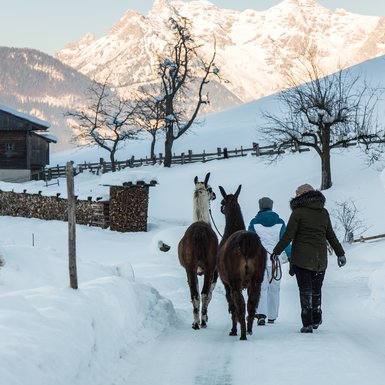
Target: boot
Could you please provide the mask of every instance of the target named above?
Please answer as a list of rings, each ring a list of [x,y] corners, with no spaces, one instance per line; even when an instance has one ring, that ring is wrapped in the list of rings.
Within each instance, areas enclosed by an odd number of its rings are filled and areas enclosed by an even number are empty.
[[[313,333],[313,326],[311,325],[307,326],[303,326],[300,330],[301,333]]]
[[[300,331],[302,332],[300,333],[312,333],[313,329],[313,323],[312,310],[307,308],[303,308],[301,311],[301,317],[303,326]]]
[[[266,321],[266,315],[262,314],[257,314],[256,317],[258,321],[257,320],[257,325],[261,326],[265,325]]]
[[[313,322],[313,329],[317,329],[322,323],[322,311],[319,305],[318,307],[312,310]]]

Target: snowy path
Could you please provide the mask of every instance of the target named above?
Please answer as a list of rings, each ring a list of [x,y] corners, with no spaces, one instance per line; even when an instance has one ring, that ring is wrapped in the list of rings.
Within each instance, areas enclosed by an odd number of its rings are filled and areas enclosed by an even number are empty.
[[[206,330],[193,331],[190,326],[192,318],[186,283],[184,289],[170,295],[181,321],[175,330],[171,330],[157,340],[141,346],[129,358],[130,375],[128,384],[133,385],[166,385],[176,383],[187,385],[234,385],[259,382],[266,384],[307,384],[317,377],[317,383],[361,385],[369,378],[378,379],[371,382],[371,385],[383,384],[385,351],[380,325],[377,318],[371,322],[365,315],[362,292],[368,291],[367,280],[363,278],[354,281],[343,279],[347,276],[349,267],[344,271],[339,269],[334,263],[330,263],[324,286],[324,324],[311,335],[300,334],[299,300],[295,280],[288,275],[285,264],[281,293],[281,307],[279,320],[275,325],[254,326],[254,334],[248,338],[248,342],[239,341],[238,337],[229,337],[230,321],[222,285],[219,281],[209,311],[209,326]]]
[[[265,385],[360,385],[383,385],[385,376],[384,302],[381,289],[375,298],[368,279],[376,272],[382,277],[384,242],[355,246],[347,250],[348,265],[341,269],[336,266],[335,256],[331,257],[325,280],[323,296],[324,323],[312,334],[300,334],[300,308],[296,282],[287,272],[288,265],[283,265],[280,316],[274,325],[254,326],[254,334],[245,341],[229,336],[230,321],[222,283],[218,281],[209,310],[208,328],[196,331],[191,328],[192,310],[185,274],[174,251],[184,227],[158,227],[147,233],[123,234],[82,226],[78,228],[79,275],[82,286],[78,293],[68,291],[65,256],[66,238],[60,235],[67,224],[56,222],[49,223],[52,234],[46,238],[47,224],[42,221],[29,221],[17,218],[0,218],[8,263],[0,273],[0,284],[2,304],[3,347],[3,384],[27,385],[26,376],[34,378],[30,385],[50,385],[60,370],[59,385],[78,384],[126,385],[239,385],[261,383]],[[158,238],[170,240],[172,250],[165,254],[157,250]],[[29,343],[14,359],[9,358],[9,351],[18,352],[14,346],[23,343]],[[27,360],[29,369],[21,372],[15,369],[22,360]],[[157,294],[150,286],[168,300],[162,305],[156,300]],[[35,235],[36,247],[29,246],[32,227]],[[170,302],[175,310],[175,322],[170,327],[169,317],[174,315]],[[135,278],[132,287],[123,283],[132,280],[132,266]],[[15,338],[8,331],[12,322]],[[17,314],[10,324],[8,316]],[[117,270],[122,280],[116,279]]]

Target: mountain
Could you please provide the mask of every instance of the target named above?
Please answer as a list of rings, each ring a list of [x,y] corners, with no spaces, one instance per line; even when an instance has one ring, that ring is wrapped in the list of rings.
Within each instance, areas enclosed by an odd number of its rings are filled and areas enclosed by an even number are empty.
[[[68,45],[55,55],[58,59],[90,77],[103,81],[112,69],[112,82],[124,93],[128,88],[152,81],[156,76],[156,68],[157,58],[162,54],[168,34],[166,23],[169,17],[182,16],[192,20],[192,35],[203,44],[204,57],[212,57],[214,38],[216,43],[216,63],[220,69],[223,78],[229,81],[221,84],[244,103],[276,92],[287,86],[285,72],[298,66],[298,58],[311,48],[317,48],[320,63],[327,68],[327,73],[385,54],[385,18],[354,14],[341,9],[334,12],[311,0],[285,0],[263,12],[259,12],[250,9],[243,12],[219,8],[208,1],[194,1],[188,2],[178,1],[156,0],[148,15],[144,16],[129,9],[104,37],[97,39],[89,34],[79,41]],[[224,108],[217,99],[217,110]]]
[[[279,94],[273,94],[226,110],[208,114],[200,119],[200,123],[191,127],[187,133],[174,142],[173,152],[178,155],[182,153],[187,154],[190,150],[195,154],[200,154],[204,151],[208,153],[216,153],[217,148],[228,148],[229,150],[245,148],[251,148],[254,141],[262,146],[270,144],[260,130],[266,121],[262,116],[266,112],[280,111]],[[385,90],[385,55],[356,65],[349,68],[349,72],[352,78],[358,78],[356,86],[374,88]],[[83,147],[76,150],[76,154],[72,151],[54,154],[51,158],[51,166],[56,166],[56,164],[65,165],[67,161],[72,160],[76,163],[93,162],[98,162],[100,158],[108,159],[107,151],[99,147]],[[129,159],[133,156],[137,159],[148,157],[150,150],[150,137],[135,141],[129,141],[117,151],[117,158],[121,161]],[[384,129],[385,115],[385,99],[382,95],[378,101],[375,111],[379,125]],[[155,154],[164,153],[164,141],[161,137],[156,143]]]
[[[91,82],[89,78],[51,56],[37,50],[0,47],[0,103],[47,121],[51,124],[50,132],[58,138],[58,143],[51,147],[55,151],[66,149],[71,137],[71,131],[67,125],[64,115],[67,111],[84,102],[85,91],[90,86]]]
[[[211,103],[202,110],[202,115],[219,111],[275,93],[286,87],[285,72],[296,67],[298,62],[297,58],[311,47],[317,47],[321,62],[332,72],[343,66],[347,67],[385,54],[385,18],[358,15],[339,9],[335,12],[321,6],[312,0],[285,0],[263,12],[248,10],[242,12],[220,8],[207,1],[178,1],[156,0],[148,14],[144,16],[129,9],[104,37],[97,39],[89,33],[79,41],[69,44],[53,57],[35,50],[0,47],[0,103],[51,122],[51,131],[60,140],[52,149],[55,153],[70,147],[71,130],[64,119],[65,112],[85,102],[85,92],[92,80],[105,81],[107,75],[117,91],[124,94],[132,87],[148,84],[156,79],[156,66],[158,57],[162,54],[170,32],[166,26],[167,18],[181,15],[192,20],[193,35],[202,45],[204,56],[211,57],[215,39],[216,49],[216,62],[224,82],[211,81],[208,85]]]

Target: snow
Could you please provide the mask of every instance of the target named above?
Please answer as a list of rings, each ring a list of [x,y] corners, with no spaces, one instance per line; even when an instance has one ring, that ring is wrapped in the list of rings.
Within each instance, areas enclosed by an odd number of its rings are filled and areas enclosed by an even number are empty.
[[[219,184],[232,193],[242,183],[239,199],[246,225],[256,213],[259,197],[268,196],[274,201],[274,208],[286,222],[290,214],[289,201],[298,185],[308,183],[316,187],[320,185],[320,160],[313,151],[300,154],[287,154],[282,161],[270,165],[265,158],[253,156],[164,168],[158,165],[126,170],[100,176],[84,172],[75,178],[75,188],[78,195],[103,194],[107,184],[119,184],[129,180],[157,180],[158,184],[150,189],[148,232],[121,233],[95,227],[77,226],[77,259],[79,290],[69,288],[67,223],[14,217],[0,217],[0,253],[4,264],[0,269],[0,383],[6,385],[166,385],[173,384],[196,385],[239,385],[248,383],[309,385],[361,384],[382,385],[384,381],[385,262],[384,257],[385,239],[344,245],[348,264],[339,269],[335,255],[330,256],[323,292],[323,324],[312,334],[301,334],[299,298],[295,279],[289,276],[287,263],[283,265],[280,314],[275,325],[254,326],[254,333],[246,342],[229,336],[230,322],[223,286],[219,281],[210,304],[208,329],[192,330],[192,309],[184,269],[178,264],[177,245],[192,218],[192,197],[195,175],[201,180],[210,171],[210,184],[218,197],[212,204],[213,217],[220,232],[224,227],[224,219],[220,211]],[[384,163],[368,167],[362,154],[355,148],[332,152],[333,187],[325,192],[327,209],[332,212],[338,202],[353,199],[368,230],[364,235],[384,234],[385,190]],[[255,104],[249,104],[207,118],[205,130],[198,130],[188,138],[192,147],[226,145],[230,148],[235,142],[248,145],[251,138],[251,124],[246,127],[246,117],[255,116]],[[46,186],[42,181],[16,185],[1,182],[0,189],[32,192],[40,190],[45,194],[65,193],[66,181],[60,178],[59,185]],[[222,121],[237,122],[236,134],[218,135]],[[60,155],[65,159],[81,163],[86,152],[79,151]],[[130,148],[140,153],[148,150],[149,142],[138,141],[130,144]],[[157,246],[160,239],[172,247],[168,253],[161,252]]]

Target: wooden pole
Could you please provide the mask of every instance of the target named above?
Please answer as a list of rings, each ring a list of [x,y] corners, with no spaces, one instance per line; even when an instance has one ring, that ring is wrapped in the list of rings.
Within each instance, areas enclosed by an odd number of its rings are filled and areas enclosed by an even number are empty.
[[[372,240],[376,239],[385,238],[385,234],[380,234],[378,235],[366,237],[361,236],[360,238],[352,240],[354,241],[352,242],[363,242],[368,240]]]
[[[68,239],[69,261],[69,265],[70,285],[72,289],[78,289],[77,269],[76,264],[76,210],[75,212],[76,204],[76,200],[74,192],[74,181],[73,162],[67,162],[66,167],[67,188],[68,204]]]

